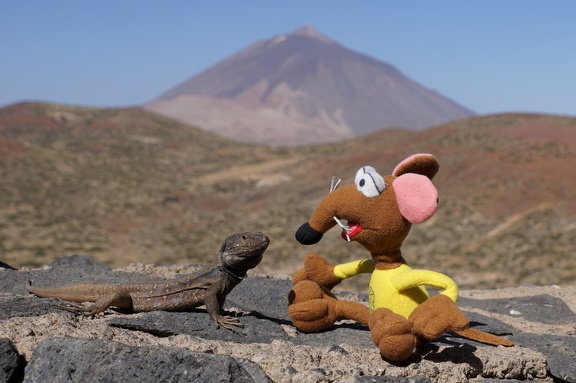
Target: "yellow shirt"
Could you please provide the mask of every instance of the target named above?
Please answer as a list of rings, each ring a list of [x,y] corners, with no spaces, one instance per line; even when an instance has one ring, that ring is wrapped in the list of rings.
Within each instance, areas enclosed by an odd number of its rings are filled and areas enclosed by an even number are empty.
[[[426,300],[429,296],[425,286],[430,286],[442,290],[442,294],[446,295],[455,302],[458,298],[458,288],[454,281],[444,274],[427,270],[415,270],[405,264],[391,270],[376,270],[372,260],[366,259],[335,266],[334,271],[335,276],[344,279],[362,273],[372,273],[369,289],[370,308],[372,311],[378,308],[387,308],[407,318],[417,306]]]

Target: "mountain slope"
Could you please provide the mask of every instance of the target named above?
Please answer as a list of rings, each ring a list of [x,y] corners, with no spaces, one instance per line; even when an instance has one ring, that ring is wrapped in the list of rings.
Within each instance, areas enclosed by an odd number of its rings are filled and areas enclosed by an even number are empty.
[[[328,193],[331,176],[341,177],[344,184],[352,182],[357,168],[370,164],[382,173],[389,173],[400,160],[413,153],[430,152],[437,156],[442,168],[434,181],[440,195],[440,209],[428,223],[414,226],[402,249],[410,265],[448,273],[464,288],[512,286],[522,283],[557,284],[576,282],[576,201],[573,194],[576,189],[576,119],[536,115],[500,115],[475,118],[442,125],[420,132],[398,129],[384,130],[335,144],[275,149],[228,140],[135,107],[131,109],[91,109],[45,104],[22,104],[0,109],[0,260],[16,266],[42,264],[60,255],[84,253],[119,267],[132,262],[155,263],[205,263],[212,259],[223,238],[235,231],[264,231],[272,240],[259,271],[294,273],[308,250],[318,252],[334,262],[351,261],[368,255],[359,245],[343,243],[336,229],[326,234],[320,244],[308,247],[297,244],[293,236],[297,226],[308,220],[317,202]],[[367,284],[355,278],[356,288],[365,288]]]
[[[281,145],[333,142],[388,127],[402,127],[417,129],[471,116],[472,112],[411,80],[392,66],[351,50],[324,36],[308,25],[288,34],[258,42],[171,89],[145,107],[167,115],[243,141]]]

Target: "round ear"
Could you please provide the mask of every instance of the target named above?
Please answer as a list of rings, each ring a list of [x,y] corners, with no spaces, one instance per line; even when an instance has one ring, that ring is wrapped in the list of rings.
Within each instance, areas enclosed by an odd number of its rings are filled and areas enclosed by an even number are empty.
[[[434,214],[438,206],[438,194],[437,190],[428,177],[419,174],[409,173],[400,176],[394,180],[392,185],[395,193],[398,206],[402,216],[411,223],[415,224],[424,222]]]
[[[439,165],[437,160],[432,154],[424,153],[421,153],[412,155],[405,159],[396,166],[391,175],[400,176],[409,173],[413,173],[420,174],[426,176],[431,179],[436,175],[439,169]]]

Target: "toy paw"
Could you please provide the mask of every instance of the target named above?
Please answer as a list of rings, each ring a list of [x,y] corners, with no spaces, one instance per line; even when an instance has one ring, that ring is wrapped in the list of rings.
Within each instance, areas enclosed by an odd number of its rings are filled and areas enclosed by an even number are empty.
[[[404,361],[410,357],[416,345],[416,339],[412,332],[412,324],[405,318],[398,314],[394,313],[390,309],[381,308],[372,312],[369,321],[369,326],[373,342],[376,344],[384,358],[393,361]]]
[[[342,280],[334,275],[334,265],[330,263],[320,256],[314,253],[308,253],[304,262],[304,267],[307,279],[313,281],[330,290],[335,286],[339,284]]]
[[[294,286],[289,295],[289,301],[288,312],[295,326],[302,332],[318,332],[323,331],[331,327],[337,319],[333,306],[337,299],[326,294],[319,285],[311,281],[303,281]]]
[[[308,280],[308,279],[305,268],[302,268],[295,273],[292,278],[292,284],[295,285],[300,282],[303,281]]]
[[[413,323],[415,333],[424,338],[430,340],[440,337],[444,333],[450,331],[457,331],[462,330],[468,327],[469,322],[464,314],[449,297],[442,294],[438,294],[424,302],[413,311],[408,320]]]
[[[335,321],[330,315],[330,311],[326,301],[320,300],[315,301],[313,300],[289,306],[288,311],[293,323],[298,330],[307,333],[321,332],[331,327]]]

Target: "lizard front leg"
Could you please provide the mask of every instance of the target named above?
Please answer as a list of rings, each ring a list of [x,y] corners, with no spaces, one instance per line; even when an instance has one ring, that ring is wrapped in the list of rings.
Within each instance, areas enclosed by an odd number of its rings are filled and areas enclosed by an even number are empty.
[[[220,290],[216,283],[207,289],[204,300],[205,307],[213,321],[215,322],[217,326],[222,327],[228,330],[233,330],[234,326],[239,327],[243,327],[242,323],[238,319],[228,316],[222,315],[222,310],[223,304],[225,300],[225,295],[222,295],[219,290]]]

